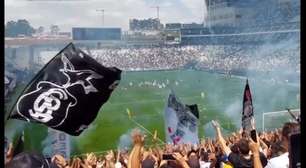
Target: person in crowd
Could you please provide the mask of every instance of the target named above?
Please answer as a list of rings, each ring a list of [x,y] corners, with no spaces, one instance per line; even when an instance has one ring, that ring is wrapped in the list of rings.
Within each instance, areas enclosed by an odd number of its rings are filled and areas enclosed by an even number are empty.
[[[261,132],[257,138],[258,142],[254,142],[247,134],[242,131],[235,132],[224,139],[222,135],[220,125],[214,121],[212,123],[216,133],[216,139],[209,139],[211,138],[202,139],[198,145],[184,144],[168,144],[158,145],[155,140],[153,146],[148,147],[144,146],[145,140],[145,135],[138,129],[132,131],[132,136],[133,145],[130,150],[124,149],[116,151],[111,150],[100,156],[90,152],[83,157],[73,157],[68,160],[59,154],[54,155],[51,159],[44,158],[41,154],[26,152],[20,153],[13,157],[13,147],[11,143],[5,154],[5,168],[11,168],[15,167],[22,168],[237,168],[241,167],[246,168],[248,167],[253,168],[289,168],[288,147],[290,134],[297,132],[300,127],[298,123],[285,123],[282,129],[277,129],[273,131]],[[173,157],[173,160],[164,159],[163,155],[169,155]]]
[[[288,151],[289,145],[289,140],[290,134],[295,133],[299,131],[300,127],[298,123],[288,122],[286,123],[285,123],[282,129],[281,138],[281,144],[278,144],[284,148],[284,153],[279,155],[279,156],[271,158],[268,162],[266,168],[289,168],[289,155]]]
[[[222,150],[226,155],[227,156],[230,163],[236,168],[252,168],[253,166],[253,161],[252,157],[254,157],[253,154],[250,154],[249,141],[244,138],[240,139],[238,143],[238,151],[240,152],[236,153],[232,152],[230,148],[226,145],[226,142],[223,137],[221,132],[220,125],[215,121],[212,122],[212,123],[215,129],[218,142],[219,143]],[[260,160],[262,165],[265,166],[267,163],[267,159],[263,153],[259,152]]]

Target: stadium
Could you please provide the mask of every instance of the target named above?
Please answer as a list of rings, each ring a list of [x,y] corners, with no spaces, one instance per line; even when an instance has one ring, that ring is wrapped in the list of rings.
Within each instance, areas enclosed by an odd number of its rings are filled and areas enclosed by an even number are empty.
[[[109,150],[122,151],[133,149],[134,140],[132,135],[134,129],[138,128],[146,136],[145,147],[162,146],[166,144],[167,130],[165,111],[168,106],[169,93],[174,92],[176,96],[182,103],[187,105],[196,104],[198,109],[197,131],[199,139],[208,141],[216,137],[214,128],[218,126],[211,121],[217,121],[224,136],[231,136],[241,128],[241,117],[244,111],[244,96],[247,79],[252,97],[255,123],[257,132],[261,134],[265,132],[273,134],[275,130],[282,128],[285,122],[294,122],[289,109],[296,115],[300,114],[300,15],[300,0],[268,0],[262,1],[224,0],[218,1],[206,0],[207,14],[206,19],[202,24],[168,23],[163,27],[160,19],[136,20],[130,20],[130,31],[124,32],[119,28],[92,28],[74,27],[71,32],[72,36],[65,39],[57,38],[44,40],[34,39],[6,39],[5,58],[5,117],[9,116],[16,103],[31,81],[47,64],[54,57],[70,42],[99,63],[107,67],[116,67],[122,70],[120,83],[103,106],[101,106],[94,121],[78,136],[63,135],[62,145],[56,146],[56,137],[60,134],[43,124],[32,123],[19,120],[5,120],[5,136],[10,142],[19,143],[21,136],[23,151],[36,151],[50,158],[61,150],[65,158],[80,157],[92,152],[98,156],[107,155]]]

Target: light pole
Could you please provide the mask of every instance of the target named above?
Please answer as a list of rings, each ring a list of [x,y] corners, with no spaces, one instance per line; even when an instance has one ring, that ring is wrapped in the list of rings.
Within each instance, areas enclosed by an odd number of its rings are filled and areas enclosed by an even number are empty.
[[[157,12],[157,19],[159,19],[159,11],[160,7],[158,6],[153,6],[150,8],[156,8]]]
[[[98,12],[102,12],[102,27],[104,27],[104,9],[99,9],[95,10]]]

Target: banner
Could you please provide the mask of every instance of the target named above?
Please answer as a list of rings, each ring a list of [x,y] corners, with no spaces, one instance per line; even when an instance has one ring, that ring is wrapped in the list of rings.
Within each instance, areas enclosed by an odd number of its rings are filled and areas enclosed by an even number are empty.
[[[251,126],[254,125],[254,117],[253,108],[251,92],[249,87],[248,80],[246,82],[245,91],[244,89],[243,103],[242,120],[242,126],[243,130],[248,131],[252,131],[250,130],[255,129]]]
[[[70,150],[71,152],[70,143],[70,136],[67,134],[63,132],[62,132],[52,129],[49,128],[48,131],[48,135],[51,139],[51,143],[52,155],[50,156],[54,156],[55,154],[59,154],[63,156],[64,158],[69,159],[70,157]]]
[[[74,136],[80,135],[89,125],[95,119],[100,108],[109,98],[112,92],[119,83],[120,79],[121,71],[115,67],[109,68],[103,66],[71,43],[61,51],[35,76],[22,93],[18,99],[10,116],[10,118],[45,124],[45,125],[54,129],[63,131]]]
[[[168,143],[179,144],[184,143],[197,144],[199,143],[198,132],[198,121],[199,117],[197,105],[185,105],[180,102],[173,92],[171,92],[168,99],[168,103],[166,108],[165,111],[165,116],[166,136],[166,140]]]

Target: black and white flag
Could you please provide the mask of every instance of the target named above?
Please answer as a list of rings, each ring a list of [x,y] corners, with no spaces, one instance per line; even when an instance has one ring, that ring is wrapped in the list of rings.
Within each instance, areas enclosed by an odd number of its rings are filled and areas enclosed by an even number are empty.
[[[197,105],[185,105],[178,100],[178,99],[173,92],[171,92],[168,99],[168,103],[166,108],[165,111],[165,117],[166,135],[166,139],[168,143],[178,144],[185,143],[193,144],[197,144],[199,143],[198,132],[198,123],[199,115]]]
[[[84,52],[77,48],[71,43],[61,51],[35,76],[22,93],[18,99],[9,118],[24,120],[31,122],[41,123],[54,129],[63,131],[71,135],[77,136],[83,132],[96,117],[100,108],[109,98],[112,92],[119,83],[121,76],[121,70],[114,67],[108,68],[103,66],[89,56]]]
[[[255,121],[254,120],[254,114],[253,109],[252,98],[250,88],[247,79],[245,88],[244,92],[243,101],[242,121],[242,126],[243,130],[250,131],[253,129],[254,129],[253,126]]]

